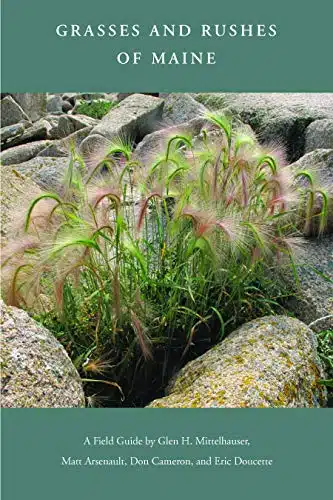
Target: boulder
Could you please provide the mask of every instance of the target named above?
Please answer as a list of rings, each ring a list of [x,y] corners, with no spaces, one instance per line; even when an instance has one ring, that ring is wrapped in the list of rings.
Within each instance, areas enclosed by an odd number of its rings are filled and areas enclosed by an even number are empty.
[[[207,111],[206,107],[199,103],[192,97],[188,94],[180,93],[173,93],[168,95],[165,101],[163,112],[162,119],[165,124],[172,125],[182,124],[183,123],[193,119],[203,118]]]
[[[62,97],[58,94],[56,95],[52,95],[52,94],[47,96],[46,111],[49,113],[62,113],[63,109],[62,107],[63,105],[63,101]]]
[[[38,141],[13,147],[5,151],[0,154],[0,161],[2,165],[11,165],[21,163],[29,160],[37,155],[41,151],[50,145],[51,141],[45,140],[41,141]]]
[[[99,121],[84,115],[64,115],[58,116],[50,115],[50,121],[52,122],[52,126],[49,132],[49,137],[53,139],[61,139],[66,137],[86,127],[90,127],[91,130]],[[48,119],[48,117],[45,118]]]
[[[59,130],[62,137],[66,137],[71,134],[86,127],[92,128],[98,124],[99,120],[90,117],[85,115],[75,114],[77,115],[69,115],[61,117],[59,124]]]
[[[214,110],[223,109],[239,116],[244,122],[249,124],[258,135],[260,141],[264,143],[276,143],[281,145],[286,149],[289,163],[295,161],[304,154],[306,129],[315,120],[333,118],[333,94],[325,93],[315,93],[311,94],[303,93],[276,93],[272,94],[266,93],[221,93],[211,94],[194,94],[195,99],[210,109]]]
[[[333,149],[318,149],[310,152],[306,154],[298,160],[290,165],[290,168],[295,172],[299,170],[311,170],[311,172],[315,174],[316,182],[322,187],[328,187],[333,186]]]
[[[25,129],[23,133],[18,135],[14,137],[4,145],[3,149],[7,149],[7,148],[16,146],[21,144],[25,144],[31,142],[44,140],[44,139],[48,138],[48,131],[50,127],[49,123],[42,119],[32,124],[33,125]]]
[[[50,141],[49,145],[45,148],[40,151],[37,156],[40,157],[67,157],[69,153],[69,148],[68,144],[63,141],[65,140],[52,140],[54,141]]]
[[[69,163],[68,157],[47,157],[37,156],[37,157],[13,167],[18,173],[30,178],[41,188],[46,191],[55,191],[61,194],[62,190],[62,181]]]
[[[106,94],[104,93],[80,93],[76,95],[76,99],[90,101],[104,99]]]
[[[161,119],[164,101],[158,98],[141,94],[134,94],[121,101],[119,105],[111,109],[108,114],[104,116],[97,126],[93,128],[91,134],[82,142],[81,149],[84,155],[87,150],[91,151],[95,147],[96,141],[96,136],[101,136],[109,140],[119,137],[124,137],[134,141],[157,129],[156,125]]]
[[[43,160],[44,166],[35,171],[31,177],[34,182],[40,186],[43,190],[50,191],[54,191],[61,195],[63,194],[64,184],[63,182],[65,174],[68,168],[69,161],[68,158],[37,157],[36,160]]]
[[[327,225],[324,232],[330,233],[333,232],[333,149],[317,149],[306,154],[290,166],[290,167],[295,174],[298,171],[307,170],[311,172],[314,177],[315,183],[316,186],[326,191],[329,197]],[[317,194],[315,209],[316,213],[320,213],[322,209],[322,198]],[[298,185],[306,186],[306,181],[302,178],[299,178]],[[314,227],[318,226],[314,218]]]
[[[75,105],[76,100],[79,94],[77,93],[66,93],[62,94],[62,99],[70,103],[73,108]]]
[[[62,101],[62,111],[65,113],[67,113],[73,109],[73,105],[68,101],[64,101],[66,100]]]
[[[81,143],[89,134],[92,130],[92,127],[86,127],[75,132],[60,140],[50,141],[48,147],[45,148],[38,153],[38,156],[63,157],[67,157],[70,151],[71,145],[78,149]]]
[[[137,146],[135,149],[134,156],[136,160],[143,164],[144,164],[157,157],[161,153],[165,152],[169,138],[176,133],[182,133],[189,134],[196,137],[200,132],[204,124],[204,120],[200,118],[196,118],[184,123],[164,128],[160,130],[147,135],[144,138]]]
[[[43,117],[46,113],[47,99],[47,93],[16,93],[12,95],[15,101],[20,105],[23,110],[33,122],[38,120]]]
[[[36,322],[24,311],[13,307],[8,307],[1,301],[2,346],[1,353],[1,382],[2,407],[9,408],[52,408],[85,407],[85,400],[82,385],[80,378],[75,368],[65,350],[52,334],[45,328]]]
[[[312,329],[318,332],[327,329],[333,329],[333,235],[327,235],[319,239],[308,239],[303,246],[299,247],[295,256],[295,262],[299,279],[299,288],[295,296],[288,303],[288,309],[294,312],[295,316],[310,325]]]
[[[119,103],[128,97],[134,94],[132,93],[117,93],[113,94],[110,94],[112,97],[108,99]]]
[[[58,130],[59,122],[63,115],[55,113],[55,114],[51,113],[49,114],[48,114],[42,119],[43,121],[48,123],[47,130],[47,138],[52,140],[60,138],[58,136]]]
[[[14,168],[10,167],[1,167],[1,209],[0,213],[1,217],[1,233],[2,241],[4,244],[10,235],[12,239],[15,235],[15,226],[19,231],[20,228],[17,224],[17,217],[23,212],[28,200],[30,200],[41,193],[39,187],[30,179],[24,176]]]
[[[195,360],[188,363],[176,376],[169,386],[166,397],[153,401],[148,407],[163,408],[196,408],[281,407],[316,407],[325,406],[327,396],[326,389],[318,382],[325,375],[316,349],[317,341],[313,331],[297,319],[284,316],[269,316],[260,318],[243,325],[219,344]]]
[[[16,165],[12,165],[11,168],[15,169],[15,171],[24,176],[30,178],[38,185],[46,191],[52,190],[56,190],[62,178],[69,163],[68,157],[48,157],[38,156],[28,161]]]
[[[25,131],[28,123],[31,125],[29,122],[24,122],[18,123],[1,128],[0,132],[2,149],[12,140],[15,138],[20,137]]]
[[[333,149],[333,119],[323,119],[321,120],[316,120],[309,125],[306,130],[305,137],[305,152],[309,152],[318,149],[322,148],[329,149],[327,148]]]
[[[9,126],[17,123],[21,121],[21,120],[25,120],[30,121],[27,115],[19,105],[15,101],[11,96],[7,96],[0,100],[0,105],[1,127]]]
[[[108,94],[102,93],[80,93],[76,92],[78,93],[66,93],[62,94],[62,98],[63,100],[68,102],[74,107],[77,101],[88,101],[104,99],[110,100],[111,99],[107,99]],[[117,94],[112,94],[115,95]]]

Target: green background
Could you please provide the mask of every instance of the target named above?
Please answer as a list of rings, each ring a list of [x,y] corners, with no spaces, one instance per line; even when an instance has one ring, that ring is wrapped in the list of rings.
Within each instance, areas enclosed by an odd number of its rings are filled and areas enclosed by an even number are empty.
[[[264,500],[327,498],[331,490],[333,431],[332,424],[333,410],[321,409],[154,409],[8,409],[3,411],[3,500],[88,500],[96,498],[144,498],[148,500],[222,498]],[[273,458],[275,463],[271,468],[153,467],[146,468],[76,467],[64,467],[60,465],[62,456],[104,458],[119,455],[127,456],[198,457],[235,455]],[[250,438],[252,446],[232,449],[225,447],[167,447],[150,450],[143,448],[83,447],[83,439],[87,436],[168,436],[173,439],[182,436],[214,436],[223,435],[227,438]]]
[[[318,0],[312,3],[292,0],[240,0],[233,2],[218,0],[193,1],[185,0],[129,0],[122,2],[103,0],[3,0],[2,91],[16,92],[101,91],[105,92],[120,91],[158,92],[169,91],[280,91],[285,92],[322,91],[329,92],[333,90],[332,35],[333,0]],[[96,25],[101,24],[139,24],[144,28],[156,24],[190,24],[193,28],[193,35],[187,38],[152,38],[141,36],[137,38],[57,38],[54,28],[59,24],[89,24]],[[277,24],[280,32],[276,38],[235,38],[203,39],[198,36],[200,24],[234,24]],[[151,66],[149,54],[153,51],[217,51],[217,62],[216,66]],[[119,51],[142,51],[145,57],[139,66],[119,66],[114,57]]]

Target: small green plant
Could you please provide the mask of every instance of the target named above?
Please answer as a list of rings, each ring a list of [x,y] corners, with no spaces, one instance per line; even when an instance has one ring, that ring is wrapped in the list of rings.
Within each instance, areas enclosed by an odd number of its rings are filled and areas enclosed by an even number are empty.
[[[97,119],[102,119],[110,110],[112,108],[116,106],[116,103],[110,101],[97,100],[92,101],[82,101],[76,108],[76,113],[81,114]]]
[[[293,252],[299,241],[297,227],[299,221],[298,192],[287,167],[281,167],[273,155],[259,147],[256,140],[223,116],[209,113],[206,121],[217,133],[213,138],[204,130],[200,141],[180,132],[166,139],[166,149],[149,164],[141,165],[135,160],[130,142],[118,139],[82,159],[73,149],[61,193],[45,193],[34,199],[28,209],[21,238],[9,245],[4,255],[7,283],[7,303],[29,307],[42,291],[50,295],[50,289],[54,284],[54,303],[50,311],[38,317],[63,343],[85,382],[91,386],[90,399],[100,388],[97,383],[102,380],[113,404],[144,404],[163,388],[175,369],[215,344],[237,326],[251,318],[280,311],[287,293],[280,271],[286,267],[294,271]],[[309,208],[303,226],[313,214]]]
[[[333,396],[333,329],[328,329],[317,334],[318,345],[318,349],[319,355],[323,362],[328,379],[322,381],[322,383],[328,387],[332,398]]]

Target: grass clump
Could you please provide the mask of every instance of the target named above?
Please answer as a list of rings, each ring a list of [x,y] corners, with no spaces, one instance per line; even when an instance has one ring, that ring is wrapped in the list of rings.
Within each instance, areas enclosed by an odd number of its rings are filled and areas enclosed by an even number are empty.
[[[142,166],[137,162],[130,143],[119,139],[81,159],[73,149],[66,175],[58,193],[45,193],[32,201],[27,212],[21,237],[7,247],[5,258],[8,303],[29,308],[39,293],[50,294],[50,287],[54,287],[54,302],[47,313],[38,317],[61,341],[87,384],[90,406],[96,394],[107,392],[108,404],[142,405],[158,395],[174,371],[186,361],[202,353],[240,324],[254,317],[282,311],[281,305],[287,293],[279,271],[285,267],[294,270],[293,251],[299,241],[296,227],[300,217],[298,207],[299,192],[287,167],[280,166],[274,155],[258,146],[256,140],[223,116],[209,113],[206,124],[216,132],[213,139],[206,130],[198,140],[180,132],[167,138],[165,150],[151,162]],[[312,215],[309,203],[304,224],[309,226]],[[311,188],[305,187],[302,192],[301,203]]]
[[[116,103],[111,101],[97,100],[91,101],[83,101],[77,106],[75,111],[77,114],[81,114],[97,119],[102,119],[112,108],[116,106]]]

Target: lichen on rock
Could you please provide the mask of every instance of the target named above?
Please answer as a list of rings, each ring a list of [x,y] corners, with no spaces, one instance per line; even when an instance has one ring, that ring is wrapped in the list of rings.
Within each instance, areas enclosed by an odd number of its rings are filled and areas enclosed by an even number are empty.
[[[319,382],[324,375],[322,366],[316,350],[316,339],[312,330],[299,320],[285,316],[268,316],[248,322],[232,333],[229,337],[197,359],[187,364],[176,376],[169,386],[166,397],[154,401],[148,406],[158,408],[172,407],[181,408],[192,407],[196,408],[241,407],[320,407],[326,404],[326,390]]]
[[[48,330],[33,320],[25,311],[12,307],[8,307],[1,300],[1,328],[2,332],[1,347],[1,406],[7,408],[27,407],[32,408],[37,407],[41,408],[50,407],[85,407],[85,400],[83,390],[79,375],[63,347]]]

